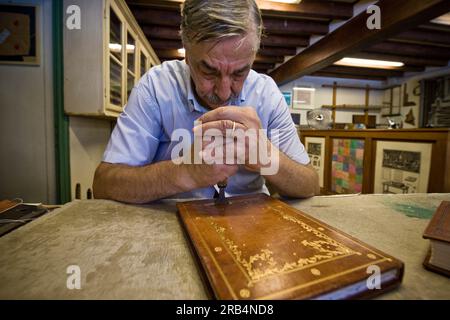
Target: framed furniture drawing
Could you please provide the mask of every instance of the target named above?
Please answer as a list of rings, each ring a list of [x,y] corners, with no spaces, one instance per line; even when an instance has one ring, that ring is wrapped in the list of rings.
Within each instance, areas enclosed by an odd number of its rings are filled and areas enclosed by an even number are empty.
[[[400,142],[382,141],[376,141],[376,152],[374,186],[374,193],[428,193],[428,183],[430,171],[432,144],[428,143]]]
[[[364,152],[365,140],[359,139],[333,139],[332,165],[331,176],[331,189],[334,193],[343,194],[361,193],[363,186],[363,170]]]
[[[313,88],[294,87],[293,90],[293,98],[292,105],[293,109],[314,109],[314,103],[315,89]]]
[[[0,64],[17,64],[38,65],[40,60],[39,39],[39,7],[35,5],[0,4]]]
[[[288,92],[284,91],[282,93],[284,97],[289,108],[292,108],[292,92]]]
[[[325,138],[317,137],[305,137],[305,147],[310,158],[311,163],[314,168],[317,172],[319,176],[319,183],[321,188],[325,187],[324,186],[324,175],[325,153]]]

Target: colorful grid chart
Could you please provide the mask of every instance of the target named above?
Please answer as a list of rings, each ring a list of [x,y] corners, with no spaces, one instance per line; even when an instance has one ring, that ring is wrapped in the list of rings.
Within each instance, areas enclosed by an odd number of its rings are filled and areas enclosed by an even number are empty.
[[[362,191],[363,173],[364,144],[364,140],[350,139],[333,139],[332,170],[331,188],[334,193],[358,193]]]

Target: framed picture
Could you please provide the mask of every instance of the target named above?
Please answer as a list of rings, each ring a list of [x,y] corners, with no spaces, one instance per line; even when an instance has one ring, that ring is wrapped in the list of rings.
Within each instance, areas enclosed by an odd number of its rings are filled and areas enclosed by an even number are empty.
[[[305,148],[309,156],[312,165],[317,172],[319,176],[319,183],[321,188],[325,187],[324,186],[324,180],[325,144],[325,138],[317,137],[305,137]]]
[[[314,100],[315,90],[316,89],[312,88],[294,87],[293,90],[293,105],[292,105],[294,109],[314,109]]]
[[[38,6],[32,5],[20,5],[0,4],[0,64],[18,64],[39,65],[39,35]]]
[[[283,95],[289,108],[292,108],[292,92],[282,92]]]
[[[346,194],[361,193],[363,185],[363,171],[364,149],[365,141],[360,139],[333,139],[332,165],[331,184],[331,190],[336,193],[341,194]]]
[[[376,141],[376,154],[374,186],[374,193],[427,193],[428,187],[432,147],[431,143],[392,142],[389,141]]]
[[[301,114],[299,113],[291,112],[291,117],[294,123],[297,127],[301,125]]]

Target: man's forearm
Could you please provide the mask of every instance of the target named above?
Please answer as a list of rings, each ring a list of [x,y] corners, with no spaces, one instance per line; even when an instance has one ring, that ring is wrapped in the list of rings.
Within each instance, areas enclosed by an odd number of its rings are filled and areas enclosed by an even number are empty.
[[[183,167],[175,164],[171,161],[163,161],[145,166],[137,167],[119,164],[101,163],[95,173],[93,186],[95,198],[108,199],[131,203],[144,203],[166,197],[192,189],[191,182],[186,172]]]
[[[265,176],[266,181],[267,180],[276,187],[281,195],[292,197],[305,198],[320,194],[319,180],[317,173],[311,165],[302,165],[289,158],[283,153],[280,150],[279,155],[279,169],[277,174]]]

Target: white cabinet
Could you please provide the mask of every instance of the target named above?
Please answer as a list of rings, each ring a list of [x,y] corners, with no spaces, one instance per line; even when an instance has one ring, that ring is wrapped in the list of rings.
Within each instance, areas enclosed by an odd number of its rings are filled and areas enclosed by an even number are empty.
[[[109,117],[117,117],[122,110],[134,85],[151,66],[161,63],[133,16],[124,0],[64,0],[64,11],[70,6],[76,5],[80,8],[81,28],[72,30],[65,26],[64,31],[64,98],[65,112],[70,115],[75,115]]]

